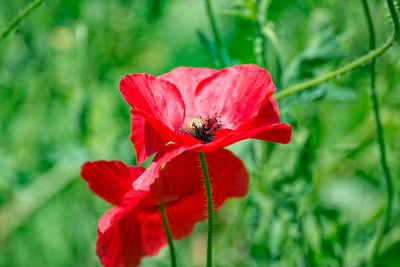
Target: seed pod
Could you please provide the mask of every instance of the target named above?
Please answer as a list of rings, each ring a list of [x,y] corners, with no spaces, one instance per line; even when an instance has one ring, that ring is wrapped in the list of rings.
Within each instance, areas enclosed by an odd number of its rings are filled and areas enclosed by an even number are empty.
[[[193,134],[204,131],[204,127],[206,122],[200,117],[194,117],[190,119],[187,124],[188,126],[189,131]]]

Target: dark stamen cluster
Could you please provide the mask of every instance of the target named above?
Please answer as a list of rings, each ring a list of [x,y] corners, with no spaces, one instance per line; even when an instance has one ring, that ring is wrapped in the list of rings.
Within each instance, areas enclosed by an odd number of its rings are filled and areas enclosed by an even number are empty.
[[[195,138],[200,140],[202,144],[204,144],[212,142],[216,133],[221,126],[221,124],[218,124],[218,120],[215,118],[211,119],[207,119],[205,122],[201,117],[194,117],[188,121],[188,130],[186,130],[181,127],[180,128],[180,133],[189,134]]]

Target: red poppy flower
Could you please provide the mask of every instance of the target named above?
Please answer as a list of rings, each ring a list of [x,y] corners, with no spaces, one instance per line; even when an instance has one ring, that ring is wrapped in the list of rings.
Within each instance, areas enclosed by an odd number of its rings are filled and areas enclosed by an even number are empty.
[[[119,87],[124,99],[131,107],[132,132],[131,139],[135,148],[138,164],[142,163],[146,158],[163,148],[169,141],[177,145],[173,147],[182,151],[189,150],[206,152],[217,150],[244,139],[252,138],[281,143],[289,143],[291,136],[291,126],[280,123],[278,109],[272,95],[275,89],[269,73],[264,69],[250,64],[231,67],[220,70],[202,68],[180,67],[158,77],[142,73],[128,75],[121,79]]]
[[[107,161],[87,162],[82,167],[81,175],[88,183],[91,190],[98,195],[115,206],[105,213],[98,222],[98,237],[96,247],[96,252],[105,267],[138,265],[142,256],[155,254],[167,243],[159,209],[159,204],[164,204],[173,240],[180,239],[189,235],[196,222],[207,219],[206,199],[200,162],[196,152],[187,151],[169,161],[161,171],[158,178],[144,178],[144,180],[156,180],[150,186],[148,191],[141,190],[137,191],[132,189],[132,183],[140,177],[151,175],[153,172],[146,172],[140,167],[129,167],[118,161]],[[219,208],[227,198],[245,196],[248,185],[248,174],[241,160],[227,150],[220,150],[215,152],[206,153],[205,157],[210,175],[213,194],[214,209]],[[158,163],[152,162],[150,168]]]

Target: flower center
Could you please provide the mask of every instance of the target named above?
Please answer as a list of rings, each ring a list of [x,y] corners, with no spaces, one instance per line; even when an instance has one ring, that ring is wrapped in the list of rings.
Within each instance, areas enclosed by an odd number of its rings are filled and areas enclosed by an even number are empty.
[[[212,142],[216,133],[219,129],[221,126],[221,124],[218,124],[218,120],[216,118],[212,118],[205,120],[200,117],[199,115],[188,120],[187,125],[187,130],[186,130],[181,127],[180,128],[180,132],[185,134],[189,134],[195,138],[200,140],[202,144],[204,144]]]

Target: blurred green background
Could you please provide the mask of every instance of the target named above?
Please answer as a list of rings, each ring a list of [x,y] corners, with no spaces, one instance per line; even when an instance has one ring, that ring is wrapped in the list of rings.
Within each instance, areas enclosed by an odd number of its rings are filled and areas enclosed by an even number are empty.
[[[178,66],[199,66],[214,67],[212,35],[203,0],[113,0],[48,0],[26,18],[0,45],[0,266],[101,266],[94,252],[97,221],[110,206],[90,192],[79,176],[80,165],[87,160],[118,159],[128,164],[135,164],[134,151],[130,142],[129,106],[123,101],[118,89],[119,79],[128,73],[143,72],[158,75]],[[363,266],[369,256],[372,241],[383,215],[386,197],[375,137],[376,133],[368,88],[370,79],[367,65],[305,92],[284,98],[278,102],[283,122],[293,125],[293,141],[287,145],[274,145],[248,139],[229,148],[244,161],[251,175],[250,189],[246,199],[230,200],[217,214],[215,233],[215,266]],[[264,18],[277,42],[266,40],[266,68],[271,72],[279,91],[292,84],[328,72],[368,52],[369,36],[360,0],[348,1],[320,0],[271,0]],[[400,49],[396,44],[377,61],[377,86],[386,141],[388,158],[395,185],[395,196],[392,219],[380,253],[379,266],[400,266],[400,211],[398,202],[400,165]],[[254,21],[254,1],[214,0],[213,4],[224,45],[231,64],[255,63],[254,46],[256,29]],[[179,266],[204,266],[207,224],[203,222],[198,224],[190,237],[176,243]],[[370,1],[379,45],[387,40],[393,31],[385,1]],[[31,1],[26,0],[0,0],[0,31]],[[157,256],[142,260],[142,266],[169,266],[168,249],[164,248]],[[276,54],[277,49],[281,55],[279,66]]]

